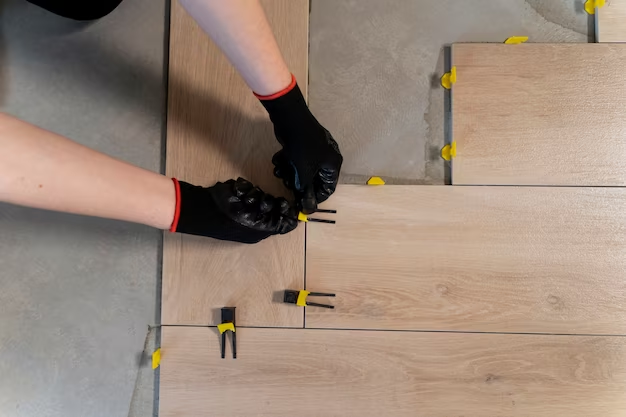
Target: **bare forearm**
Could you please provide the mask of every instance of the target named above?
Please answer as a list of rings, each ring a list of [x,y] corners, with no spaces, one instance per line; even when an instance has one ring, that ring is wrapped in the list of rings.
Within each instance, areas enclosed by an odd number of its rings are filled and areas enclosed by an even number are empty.
[[[259,0],[179,0],[182,5],[225,54],[244,79],[250,88],[259,95],[271,95],[287,87],[291,81],[291,74],[280,52]]]
[[[173,219],[176,202],[175,189],[169,178],[131,165],[90,149],[61,136],[34,126],[7,115],[0,113],[0,197],[0,201],[31,207],[140,223],[163,229],[169,228]]]

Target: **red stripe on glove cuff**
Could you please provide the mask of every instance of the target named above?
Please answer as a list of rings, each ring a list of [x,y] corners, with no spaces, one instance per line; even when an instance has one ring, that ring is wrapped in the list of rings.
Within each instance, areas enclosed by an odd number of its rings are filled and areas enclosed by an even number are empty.
[[[254,94],[258,99],[263,100],[271,100],[276,99],[283,96],[293,89],[296,85],[296,79],[294,75],[292,73],[292,79],[290,84],[284,89],[278,92],[271,95],[263,96],[259,95],[255,93]]]
[[[173,221],[171,226],[169,230],[171,232],[176,232],[180,216],[181,206],[181,198],[180,185],[177,179],[176,178],[172,178],[175,187],[176,201],[175,212]]]

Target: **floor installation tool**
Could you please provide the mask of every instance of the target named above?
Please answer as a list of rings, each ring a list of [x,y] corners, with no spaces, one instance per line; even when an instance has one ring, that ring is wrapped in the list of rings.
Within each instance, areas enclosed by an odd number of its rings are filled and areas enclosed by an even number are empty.
[[[327,297],[335,297],[336,294],[311,292],[304,290],[296,291],[298,290],[285,290],[284,297],[284,303],[295,304],[304,307],[309,306],[326,308],[330,309],[334,309],[334,306],[330,305],[322,304],[308,301],[308,296]]]
[[[304,222],[317,222],[322,223],[335,224],[336,222],[335,220],[331,220],[315,218],[312,218],[305,214],[301,212],[300,212],[298,216],[298,220]],[[323,213],[336,214],[337,212],[336,210],[318,209],[314,212],[319,213]]]
[[[221,309],[221,319],[222,323],[217,326],[218,329],[221,335],[221,358],[225,358],[226,344],[226,332],[232,332],[232,349],[233,359],[235,359],[237,354],[236,347],[236,339],[235,316],[235,307],[225,307]]]

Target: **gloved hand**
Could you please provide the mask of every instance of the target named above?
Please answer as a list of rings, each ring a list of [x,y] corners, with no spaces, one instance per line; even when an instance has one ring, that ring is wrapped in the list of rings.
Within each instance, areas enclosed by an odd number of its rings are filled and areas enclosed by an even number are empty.
[[[275,134],[283,149],[274,155],[272,162],[275,166],[274,174],[283,180],[286,186],[294,192],[299,209],[307,214],[312,213],[317,209],[317,204],[326,200],[335,190],[343,160],[336,142],[331,135],[316,119],[310,111],[293,75],[291,85],[284,90],[271,96],[257,96],[268,112],[274,127]]]
[[[176,214],[170,231],[210,237],[222,240],[234,241],[244,243],[256,243],[272,235],[288,233],[296,228],[298,211],[283,198],[277,198],[265,193],[259,188],[241,178],[220,183],[208,188],[193,185],[173,179],[176,189]]]

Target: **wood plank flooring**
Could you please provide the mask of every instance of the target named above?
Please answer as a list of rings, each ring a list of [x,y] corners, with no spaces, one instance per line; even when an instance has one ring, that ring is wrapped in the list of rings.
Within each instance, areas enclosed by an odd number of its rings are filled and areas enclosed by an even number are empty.
[[[159,416],[169,417],[295,416],[381,417],[626,416],[626,189],[559,187],[341,186],[325,207],[337,209],[336,225],[308,223],[306,239],[306,289],[336,293],[334,310],[298,307],[281,303],[282,290],[304,288],[304,229],[251,246],[167,233],[164,242]],[[453,184],[626,185],[625,153],[626,49],[619,45],[454,45],[451,59],[457,68],[457,82],[452,89],[453,133],[458,152],[453,164]],[[242,175],[274,194],[285,191],[272,174],[271,157],[278,147],[265,111],[213,43],[174,0],[172,4],[167,143],[167,174],[203,186]],[[265,0],[263,4],[288,64],[306,91],[308,27],[308,0]],[[226,359],[220,359],[220,336],[214,327],[185,327],[219,323],[219,307],[236,305],[238,358],[232,359],[229,336]]]
[[[455,44],[452,48],[452,63],[457,69],[457,81],[452,88],[452,135],[457,144],[457,155],[452,164],[452,184],[505,185],[566,185],[589,186],[626,186],[626,165],[622,162],[626,156],[626,73],[622,70],[626,65],[626,44],[528,44],[517,45],[489,44]]]
[[[606,0],[604,7],[598,9],[596,22],[597,26],[597,42],[626,42],[626,0]]]
[[[524,416],[613,417],[626,415],[626,339],[618,337],[597,337],[356,331],[289,329],[237,329],[238,359],[220,358],[219,338],[215,328],[164,327],[162,331],[162,353],[160,387],[160,417],[298,416],[377,417],[445,417],[456,416],[473,417]]]
[[[280,148],[273,134],[273,129],[264,109],[227,60],[178,3],[173,0],[171,18],[166,174],[197,185],[211,186],[216,182],[242,176],[269,192],[279,194],[284,192],[281,182],[272,175],[271,157]],[[228,305],[237,305],[238,324],[260,326],[303,326],[303,312],[280,303],[271,303],[277,289],[302,288],[304,272],[304,226],[294,232],[253,246],[167,233],[164,239],[162,324],[215,324],[219,323],[218,308]],[[308,0],[265,0],[263,5],[285,59],[306,94],[308,47]]]
[[[336,225],[310,223],[307,227],[307,290],[336,293],[336,297],[325,300],[336,306],[334,310],[306,307],[306,327],[357,329],[391,329],[600,334],[626,334],[626,189],[558,187],[350,186],[341,186],[324,207],[337,209]]]

